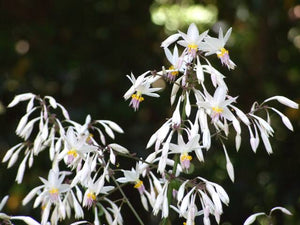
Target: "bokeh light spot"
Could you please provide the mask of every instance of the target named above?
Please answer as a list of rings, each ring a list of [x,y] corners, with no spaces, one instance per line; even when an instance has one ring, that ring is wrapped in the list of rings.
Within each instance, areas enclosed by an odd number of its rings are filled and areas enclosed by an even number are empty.
[[[26,40],[20,40],[16,42],[15,46],[15,50],[18,54],[22,55],[26,54],[29,50],[30,49],[30,45],[28,41]]]

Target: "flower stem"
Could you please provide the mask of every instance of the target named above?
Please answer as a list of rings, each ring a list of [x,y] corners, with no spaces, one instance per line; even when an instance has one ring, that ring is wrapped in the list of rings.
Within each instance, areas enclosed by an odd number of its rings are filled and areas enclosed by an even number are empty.
[[[116,180],[114,176],[111,176],[111,177],[121,194],[124,198],[129,207],[139,222],[140,225],[144,225],[144,223],[143,222],[134,208],[127,197],[126,196],[119,184]]]

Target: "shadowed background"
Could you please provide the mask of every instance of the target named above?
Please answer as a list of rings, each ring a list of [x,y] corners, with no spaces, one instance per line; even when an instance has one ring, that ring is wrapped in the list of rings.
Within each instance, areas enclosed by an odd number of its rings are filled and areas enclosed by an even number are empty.
[[[124,129],[125,134],[117,136],[117,141],[142,157],[148,155],[151,150],[145,150],[145,146],[151,134],[156,131],[170,114],[169,99],[170,87],[166,88],[159,99],[148,98],[142,103],[139,111],[135,113],[122,98],[131,83],[125,76],[131,72],[138,75],[149,69],[160,69],[162,65],[169,65],[159,44],[169,35],[180,30],[185,32],[190,22],[195,22],[201,32],[210,28],[210,35],[216,35],[219,25],[226,29],[233,26],[233,31],[227,46],[232,59],[238,66],[234,71],[229,71],[216,59],[211,58],[214,65],[224,74],[232,96],[239,96],[238,103],[245,112],[249,111],[254,100],[259,102],[273,95],[283,95],[300,102],[300,3],[294,0],[244,0],[240,1],[210,0],[199,1],[189,0],[79,0],[65,1],[12,0],[0,2],[0,120],[2,127],[0,131],[0,155],[2,159],[6,150],[20,141],[14,134],[17,123],[25,109],[23,105],[10,110],[5,108],[16,94],[27,92],[43,95],[52,95],[70,111],[71,119],[83,123],[88,113],[95,119],[108,119],[116,122]],[[263,211],[267,212],[274,206],[285,206],[295,215],[286,217],[277,212],[275,224],[300,224],[300,188],[299,173],[300,169],[299,136],[300,113],[296,110],[290,110],[274,102],[274,106],[286,113],[294,125],[294,134],[285,128],[278,117],[274,115],[271,120],[277,134],[271,140],[274,154],[269,156],[261,144],[256,155],[251,151],[246,130],[240,151],[236,153],[233,143],[229,140],[229,153],[235,168],[236,182],[231,183],[226,173],[225,162],[222,151],[218,146],[213,146],[206,155],[206,161],[203,165],[196,162],[196,174],[221,184],[229,194],[231,201],[221,219],[222,225],[241,224],[251,213]],[[6,170],[6,164],[0,165],[0,198],[9,193],[10,199],[5,209],[10,214],[30,214],[30,207],[21,206],[21,200],[35,185],[39,184],[38,176],[46,177],[50,164],[45,153],[36,160],[34,168],[25,176],[23,184],[19,186],[14,183],[17,167]],[[146,224],[158,224],[159,218],[154,218],[143,211],[138,198],[137,211],[142,214]],[[130,211],[124,214],[124,224],[138,224]],[[138,193],[129,186],[130,198],[134,203]],[[171,224],[182,224],[181,220],[174,220]]]

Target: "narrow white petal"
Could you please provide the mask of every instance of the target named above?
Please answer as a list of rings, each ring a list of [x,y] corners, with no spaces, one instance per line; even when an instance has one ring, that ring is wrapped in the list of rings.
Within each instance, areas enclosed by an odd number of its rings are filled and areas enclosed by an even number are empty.
[[[115,131],[119,133],[124,133],[123,129],[116,123],[112,121],[106,120],[101,120],[106,123]]]
[[[252,215],[247,218],[243,225],[248,225],[252,224],[255,220],[257,216],[264,215],[266,214],[264,213],[260,212],[262,213],[256,213]]]
[[[28,100],[29,99],[35,97],[35,95],[31,93],[24,93],[26,94],[22,94],[15,96],[11,103],[6,107],[10,108],[13,107],[19,103],[19,102]]]
[[[274,111],[281,117],[282,121],[286,127],[292,131],[293,131],[293,127],[290,121],[287,116],[286,116],[282,113],[276,109],[274,108],[270,108]]]
[[[1,212],[9,197],[7,194],[6,196],[2,198],[0,205],[0,212]]]
[[[275,207],[271,209],[270,213],[271,213],[275,210],[279,210],[288,215],[292,215],[292,213],[290,211],[283,207]]]
[[[189,117],[191,112],[191,106],[190,102],[189,95],[190,94],[186,93],[186,103],[185,108],[186,116]]]
[[[202,66],[199,59],[199,56],[197,56],[197,60],[196,75],[199,83],[205,82],[204,81],[204,74]]]
[[[239,134],[237,134],[235,138],[235,143],[237,152],[240,148],[241,144],[241,135]]]
[[[266,99],[263,103],[273,100],[276,100],[282,104],[295,109],[298,109],[299,106],[298,103],[295,102],[283,96],[273,96],[273,97]]]
[[[17,175],[15,180],[16,180],[19,185],[22,182],[26,166],[26,164],[28,157],[30,153],[28,152],[25,157],[22,161],[18,169]]]
[[[164,47],[168,47],[168,46],[176,41],[177,41],[177,40],[180,36],[180,34],[174,34],[170,36],[165,40],[161,43],[161,47],[166,48]]]
[[[108,145],[109,147],[116,151],[124,154],[128,154],[129,152],[126,148],[120,145],[115,143],[112,143]]]
[[[14,220],[21,220],[27,224],[30,225],[39,225],[41,224],[32,218],[27,216],[14,216],[9,219]]]
[[[24,143],[20,143],[14,146],[8,150],[3,158],[2,163],[3,161],[3,163],[8,161],[16,149],[18,149],[18,150],[24,147],[23,144]]]
[[[53,97],[49,96],[45,96],[45,99],[48,99],[50,104],[52,107],[52,108],[56,109],[57,107],[57,103],[55,99]]]

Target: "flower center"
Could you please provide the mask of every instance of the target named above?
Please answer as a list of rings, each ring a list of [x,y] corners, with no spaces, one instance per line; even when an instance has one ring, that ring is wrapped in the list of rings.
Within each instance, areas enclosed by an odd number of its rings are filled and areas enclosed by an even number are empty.
[[[186,161],[191,161],[192,160],[192,156],[188,155],[187,153],[183,153],[180,157],[181,162]]]
[[[86,139],[86,143],[88,144],[92,144],[92,142],[93,134],[90,133],[88,137]]]
[[[189,52],[196,52],[198,48],[198,45],[194,44],[189,44],[188,47]]]
[[[175,68],[172,64],[169,68],[169,70],[174,70],[170,72],[170,75],[174,76],[174,77],[178,75],[179,72],[176,70],[175,69]]]
[[[57,188],[53,188],[49,190],[49,193],[52,195],[58,194],[58,189]]]
[[[144,99],[141,94],[140,92],[136,92],[138,93],[134,94],[131,96],[133,100],[140,102],[144,101]]]
[[[67,154],[70,156],[71,156],[75,158],[79,155],[78,154],[76,150],[77,149],[72,148],[74,149],[69,150]]]
[[[228,56],[229,54],[228,50],[224,49],[226,48],[221,48],[221,51],[218,53],[217,54],[218,58],[223,58],[224,56]]]
[[[50,196],[51,201],[55,202],[56,200],[57,202],[58,198],[59,190],[56,188],[52,188],[49,190]]]
[[[136,183],[134,187],[134,188],[138,189],[142,187],[143,185],[143,181],[139,180],[137,181],[136,182]]]
[[[136,182],[136,185],[135,183],[134,188],[138,189],[138,190],[141,196],[142,195],[143,195],[145,190],[145,186],[144,186],[142,181],[138,179]]]
[[[212,107],[212,109],[215,113],[220,114],[223,112],[223,108],[222,108],[218,106],[214,107]]]
[[[96,200],[96,196],[93,192],[89,192],[87,195],[87,198],[90,200],[95,201]]]

